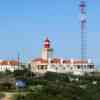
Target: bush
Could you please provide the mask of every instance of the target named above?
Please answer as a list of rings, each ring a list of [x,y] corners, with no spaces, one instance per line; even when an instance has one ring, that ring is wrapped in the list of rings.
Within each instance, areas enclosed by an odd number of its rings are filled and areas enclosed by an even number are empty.
[[[25,100],[25,96],[19,93],[14,95],[13,95],[11,100]]]
[[[0,84],[0,91],[11,91],[15,89],[15,87],[12,83],[6,82],[4,82]]]
[[[1,97],[2,99],[5,95],[2,93],[0,93],[0,100],[1,100]]]
[[[58,81],[56,80],[60,81],[64,81],[69,82],[69,79],[68,74],[62,74],[50,72],[49,72],[45,74],[44,79],[48,80],[49,81],[56,81],[54,80]]]

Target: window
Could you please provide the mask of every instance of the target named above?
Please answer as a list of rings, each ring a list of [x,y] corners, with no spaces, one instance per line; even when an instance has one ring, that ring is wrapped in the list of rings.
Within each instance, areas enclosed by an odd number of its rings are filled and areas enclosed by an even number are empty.
[[[67,68],[63,67],[63,71],[64,70]]]
[[[57,66],[56,69],[57,70],[58,70]]]
[[[80,67],[81,66],[77,65],[77,68],[80,69]]]
[[[94,68],[94,65],[89,65],[90,70],[91,69]]]
[[[42,64],[41,69],[44,69],[44,66]]]

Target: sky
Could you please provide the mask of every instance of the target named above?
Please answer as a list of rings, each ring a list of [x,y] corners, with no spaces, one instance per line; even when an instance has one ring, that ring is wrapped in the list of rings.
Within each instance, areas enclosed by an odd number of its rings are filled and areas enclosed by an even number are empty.
[[[44,39],[47,37],[52,41],[52,46],[54,49],[54,56],[68,59],[71,58],[76,58],[74,59],[80,58],[80,39],[80,19],[79,0],[0,0],[0,59],[17,59],[17,55],[19,54],[20,56],[22,61],[27,61],[36,57],[41,57],[41,50],[43,46]],[[87,54],[88,58],[92,59],[97,65],[100,65],[100,47],[99,43],[100,39],[100,12],[100,0],[86,0],[87,4]]]

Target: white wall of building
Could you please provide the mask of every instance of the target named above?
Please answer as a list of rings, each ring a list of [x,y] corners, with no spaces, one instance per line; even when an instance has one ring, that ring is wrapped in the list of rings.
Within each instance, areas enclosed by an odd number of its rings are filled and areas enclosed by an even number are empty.
[[[87,73],[94,72],[96,70],[95,65],[91,64],[93,63],[84,64],[80,65],[82,64],[72,64],[74,63],[68,64],[63,64],[62,62],[59,64],[54,63],[50,63],[50,60],[48,64],[35,63],[37,62],[34,63],[34,62],[31,64],[32,70],[34,73],[43,73],[50,72],[65,73],[71,73],[77,75],[84,75],[82,74]],[[48,68],[44,68],[43,70],[42,66],[46,66]],[[41,66],[40,67],[40,68],[37,67]],[[91,68],[89,67],[92,66]]]
[[[0,71],[4,71],[3,72],[7,70],[11,71],[12,72],[20,67],[16,66],[18,65],[13,66],[9,65],[0,65]]]

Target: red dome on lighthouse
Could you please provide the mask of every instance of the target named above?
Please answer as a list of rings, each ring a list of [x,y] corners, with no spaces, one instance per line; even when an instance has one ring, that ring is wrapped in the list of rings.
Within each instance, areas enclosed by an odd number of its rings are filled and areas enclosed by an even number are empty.
[[[49,37],[47,37],[44,42],[44,48],[50,48],[50,40],[47,38]]]
[[[46,37],[45,42],[50,42],[50,39],[49,41],[48,37]]]

